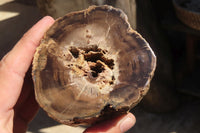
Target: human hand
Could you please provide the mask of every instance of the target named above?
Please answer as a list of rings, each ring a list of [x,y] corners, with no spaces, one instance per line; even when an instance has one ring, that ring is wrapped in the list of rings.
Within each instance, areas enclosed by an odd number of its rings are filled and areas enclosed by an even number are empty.
[[[32,81],[24,82],[24,78],[27,71],[31,64],[33,56],[35,52],[37,46],[38,46],[41,39],[46,30],[55,22],[51,17],[45,17],[31,28],[14,47],[8,54],[4,56],[0,63],[0,120],[0,133],[10,133],[14,132],[17,133],[21,133],[25,132],[28,124],[32,119],[36,113],[39,107],[34,98],[34,94],[33,90]],[[31,78],[25,78],[30,80]]]
[[[25,78],[25,74],[26,74],[30,66],[36,49],[41,39],[45,32],[54,22],[52,18],[47,16],[42,19],[29,30],[14,47],[8,54],[4,56],[0,63],[0,106],[1,104],[0,113],[0,133],[22,133],[27,131],[28,124],[36,114],[39,107],[35,99],[32,82],[30,77]],[[85,130],[86,133],[93,132],[100,132],[119,133],[124,132],[133,126],[135,122],[135,117],[131,113],[114,119],[91,127]],[[27,75],[30,76],[32,75]]]

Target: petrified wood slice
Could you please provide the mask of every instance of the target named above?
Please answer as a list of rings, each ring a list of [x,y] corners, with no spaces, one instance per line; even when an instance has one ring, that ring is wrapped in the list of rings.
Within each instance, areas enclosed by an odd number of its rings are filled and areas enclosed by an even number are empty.
[[[88,125],[104,119],[110,116],[126,113],[139,102],[149,89],[149,85],[156,65],[156,57],[146,41],[136,32],[131,29],[126,16],[121,10],[113,8],[110,6],[93,6],[85,10],[71,13],[57,20],[53,25],[46,33],[40,45],[37,49],[33,63],[33,76],[35,88],[36,98],[41,107],[53,118],[62,123],[70,125]]]

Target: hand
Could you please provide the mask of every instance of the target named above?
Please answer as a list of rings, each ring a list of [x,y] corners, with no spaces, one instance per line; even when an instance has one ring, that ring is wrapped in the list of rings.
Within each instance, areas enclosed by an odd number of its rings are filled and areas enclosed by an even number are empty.
[[[33,56],[38,45],[45,32],[54,22],[54,21],[51,17],[47,16],[42,19],[29,30],[14,47],[8,54],[4,56],[0,63],[0,122],[0,133],[25,133],[29,123],[33,118],[37,112],[39,107],[35,99],[33,88],[32,81],[30,81],[31,77],[25,77],[25,73],[26,74],[31,64]],[[104,132],[104,131],[112,133],[119,133],[124,132],[133,126],[135,122],[135,118],[130,112],[129,114],[116,118],[113,120],[105,122],[101,124],[95,125],[85,130],[85,132]],[[30,76],[32,75],[27,75]]]
[[[8,54],[4,56],[0,63],[0,120],[0,133],[10,133],[14,132],[17,133],[21,133],[25,132],[28,124],[32,119],[36,113],[39,107],[34,98],[33,87],[32,82],[24,84],[24,78],[27,71],[31,64],[33,56],[35,52],[37,46],[38,46],[41,39],[46,30],[55,22],[51,17],[45,17],[31,28],[14,47]]]

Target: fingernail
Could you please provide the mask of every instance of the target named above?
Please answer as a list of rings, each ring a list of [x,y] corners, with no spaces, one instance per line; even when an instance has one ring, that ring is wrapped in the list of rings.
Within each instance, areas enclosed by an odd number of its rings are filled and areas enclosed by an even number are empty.
[[[123,133],[130,129],[135,123],[135,119],[132,118],[134,117],[129,115],[127,116],[126,116],[122,122],[121,121],[120,128],[121,132]]]

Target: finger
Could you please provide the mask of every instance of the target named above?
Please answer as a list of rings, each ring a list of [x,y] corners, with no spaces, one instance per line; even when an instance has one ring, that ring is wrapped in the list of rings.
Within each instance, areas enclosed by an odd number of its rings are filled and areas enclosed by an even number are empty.
[[[3,60],[12,71],[21,76],[24,76],[29,67],[36,49],[36,48],[39,44],[39,43],[45,32],[54,22],[54,21],[51,17],[47,16],[46,16],[36,24],[26,33],[24,35],[21,39]]]
[[[0,103],[1,107],[0,111],[11,108],[14,106],[20,94],[24,76],[30,65],[35,51],[37,46],[38,46],[41,39],[46,30],[54,23],[54,20],[50,17],[45,17],[42,19],[29,30],[15,46],[1,61],[0,64],[0,87],[1,85],[0,94],[1,98],[0,99]],[[6,100],[6,104],[4,104],[5,102]]]
[[[99,133],[103,132],[110,133],[123,133],[130,129],[134,125],[136,121],[135,116],[131,113],[127,113],[129,114],[113,119],[115,120],[112,120],[104,122],[101,123],[88,128],[88,129],[85,130],[84,133]]]

